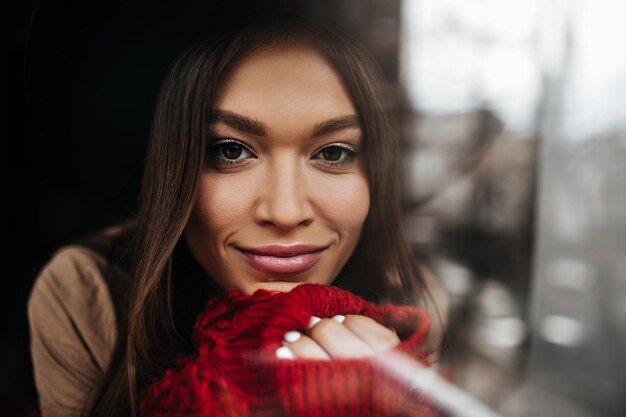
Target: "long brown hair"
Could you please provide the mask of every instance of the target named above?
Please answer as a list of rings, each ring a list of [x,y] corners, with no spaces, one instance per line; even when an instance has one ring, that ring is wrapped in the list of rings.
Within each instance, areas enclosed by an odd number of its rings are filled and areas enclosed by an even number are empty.
[[[204,168],[208,119],[217,86],[230,69],[246,55],[263,45],[288,39],[306,43],[319,50],[338,72],[355,105],[363,127],[365,164],[371,195],[370,208],[358,246],[336,282],[373,301],[420,302],[419,297],[427,293],[422,275],[414,260],[403,222],[403,204],[399,138],[388,117],[380,76],[372,60],[346,36],[293,16],[281,16],[249,23],[238,30],[227,31],[190,49],[173,65],[163,84],[156,106],[142,185],[133,277],[118,335],[118,340],[109,369],[91,406],[90,416],[109,416],[138,415],[139,396],[151,381],[173,365],[173,358],[188,341],[183,340],[184,329],[177,328],[174,318],[173,288],[177,285],[172,273],[172,258],[192,209],[200,176]]]

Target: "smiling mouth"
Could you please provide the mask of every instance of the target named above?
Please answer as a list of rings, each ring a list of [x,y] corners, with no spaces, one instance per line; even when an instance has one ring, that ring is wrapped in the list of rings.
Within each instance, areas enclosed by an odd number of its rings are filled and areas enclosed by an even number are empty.
[[[303,272],[313,267],[319,260],[322,254],[329,246],[319,247],[320,246],[299,245],[290,246],[274,245],[269,246],[250,248],[243,248],[237,247],[238,251],[243,255],[250,265],[261,272],[273,274],[295,274]]]

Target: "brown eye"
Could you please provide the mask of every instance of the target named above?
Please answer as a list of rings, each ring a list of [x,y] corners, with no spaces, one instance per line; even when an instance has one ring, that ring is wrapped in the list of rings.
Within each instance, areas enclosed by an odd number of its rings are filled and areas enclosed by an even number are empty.
[[[325,165],[333,167],[340,167],[349,166],[354,163],[359,154],[357,150],[344,145],[330,145],[318,151],[312,158],[312,159],[316,160]]]
[[[323,149],[322,153],[323,157],[325,160],[334,162],[339,161],[344,151],[342,148],[336,147],[331,147]]]
[[[222,153],[225,158],[230,159],[236,159],[240,157],[243,151],[243,147],[240,145],[236,143],[226,143],[222,145]]]
[[[252,159],[256,159],[257,157],[247,146],[240,142],[229,139],[215,143],[209,146],[207,157],[207,162],[211,165],[215,167],[240,166],[248,162]]]

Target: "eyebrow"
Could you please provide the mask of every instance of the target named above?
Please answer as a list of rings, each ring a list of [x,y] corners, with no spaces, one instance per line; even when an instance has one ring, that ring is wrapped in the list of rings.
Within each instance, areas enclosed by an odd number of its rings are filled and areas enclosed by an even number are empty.
[[[337,131],[350,128],[361,128],[361,125],[359,119],[356,115],[346,116],[340,117],[323,122],[316,125],[313,130],[313,137],[317,137],[321,136]]]
[[[224,110],[212,110],[209,115],[209,123],[223,123],[235,129],[259,136],[266,136],[267,130],[266,126],[260,122],[240,114]],[[315,125],[312,132],[312,137],[319,137],[337,131],[350,128],[361,128],[361,124],[357,115],[348,115],[325,121]]]
[[[266,128],[262,123],[244,116],[229,111],[217,110],[212,110],[209,115],[209,123],[223,123],[235,129],[259,136],[266,136]]]

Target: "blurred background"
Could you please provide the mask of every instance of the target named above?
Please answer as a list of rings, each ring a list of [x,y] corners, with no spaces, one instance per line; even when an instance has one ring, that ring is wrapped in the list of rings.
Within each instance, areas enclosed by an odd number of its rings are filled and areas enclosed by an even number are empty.
[[[406,188],[410,203],[408,219],[415,255],[436,276],[450,299],[446,337],[438,368],[444,376],[504,416],[622,417],[626,409],[626,192],[626,27],[626,3],[619,0],[360,0],[166,2],[162,1],[28,1],[13,4],[6,27],[10,28],[4,63],[3,108],[6,112],[2,157],[4,198],[1,306],[4,319],[0,335],[0,390],[11,415],[26,416],[36,405],[28,351],[26,300],[36,274],[57,247],[133,214],[154,98],[168,65],[192,39],[207,33],[226,15],[253,14],[267,8],[295,9],[335,23],[361,41],[380,64],[404,143]]]

